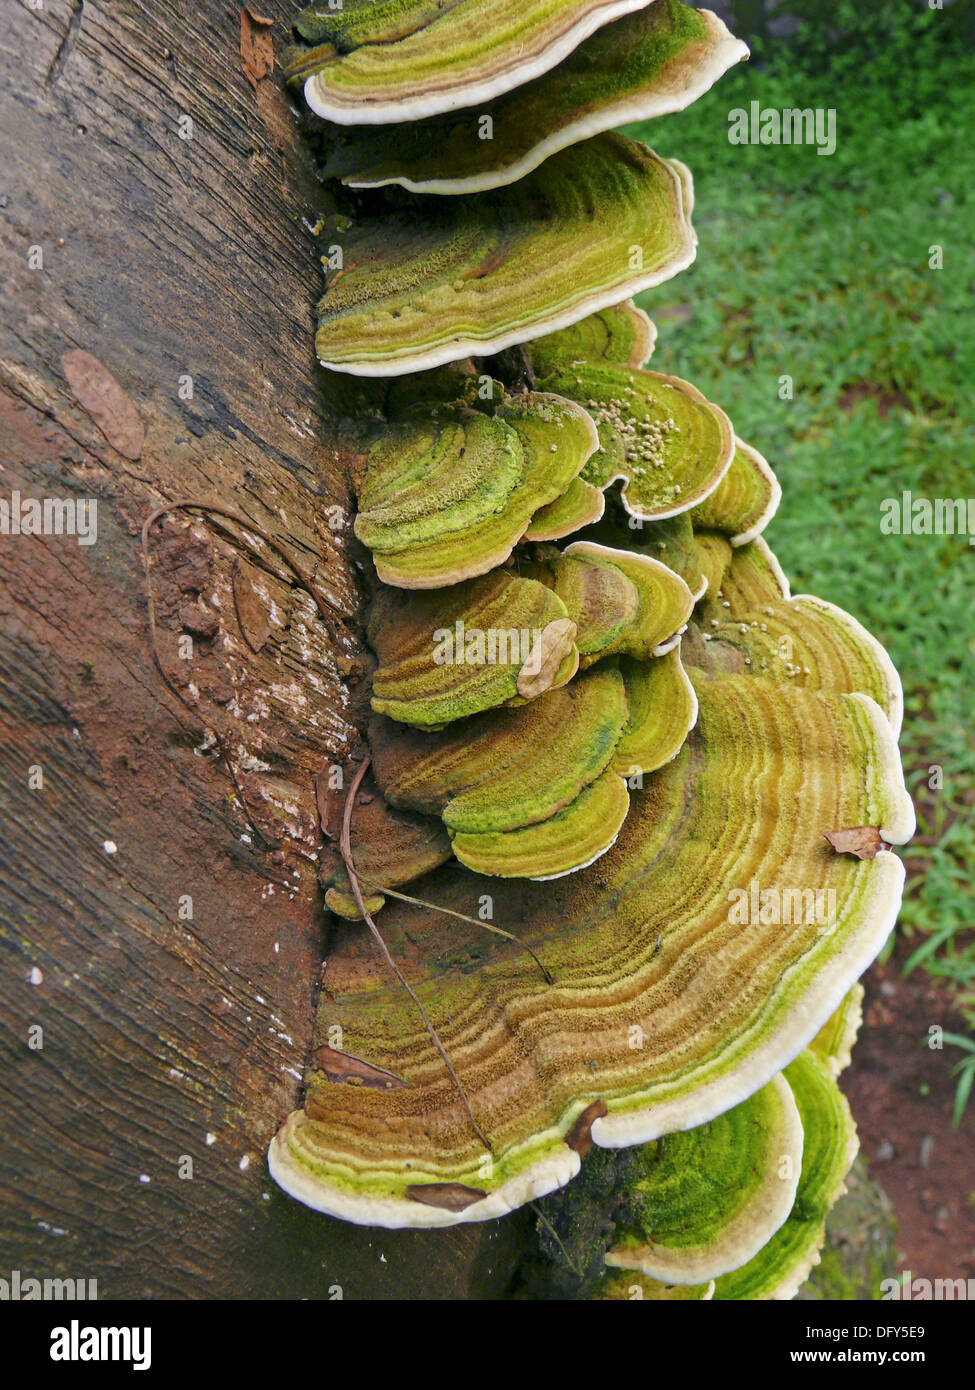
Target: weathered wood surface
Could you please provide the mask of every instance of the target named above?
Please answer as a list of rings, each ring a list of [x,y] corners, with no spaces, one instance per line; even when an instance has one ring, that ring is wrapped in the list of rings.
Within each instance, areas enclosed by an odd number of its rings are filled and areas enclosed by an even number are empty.
[[[312,775],[326,760],[346,758],[353,747],[360,594],[346,520],[350,501],[328,390],[312,353],[312,307],[320,285],[309,228],[326,206],[275,78],[251,86],[241,70],[239,7],[150,0],[0,0],[0,465],[0,496],[97,498],[97,543],[81,547],[72,536],[0,536],[0,924],[1,1275],[97,1277],[100,1297],[330,1297],[466,1297],[501,1293],[510,1274],[523,1221],[441,1233],[374,1233],[340,1225],[291,1204],[266,1177],[265,1144],[299,1097],[325,943]],[[178,512],[160,520],[150,538],[161,654],[180,699],[153,667],[138,530],[152,509],[182,497],[231,508],[288,548],[330,617],[327,627],[295,573],[266,546],[244,541],[233,523]],[[146,425],[138,458],[114,449],[73,395],[61,359],[72,348],[88,351],[111,371]],[[263,644],[234,585],[235,566],[248,576],[268,631]],[[292,6],[267,2],[279,51]],[[226,748],[249,812],[239,800],[220,747]]]

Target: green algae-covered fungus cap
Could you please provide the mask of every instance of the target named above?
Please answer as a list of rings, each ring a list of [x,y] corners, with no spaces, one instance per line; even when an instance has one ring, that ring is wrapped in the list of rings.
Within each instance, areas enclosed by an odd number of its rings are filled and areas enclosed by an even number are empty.
[[[417,728],[435,729],[460,719],[538,695],[569,680],[579,668],[579,654],[575,643],[576,629],[561,598],[544,584],[503,569],[445,589],[407,595],[390,589],[379,589],[371,607],[367,634],[380,662],[373,676],[372,709]]]
[[[576,642],[583,668],[610,655],[628,655],[644,662],[671,649],[690,617],[694,602],[690,589],[672,569],[653,557],[581,540],[572,543],[562,552],[543,557],[531,570],[559,596],[576,628]]]
[[[501,402],[491,414],[465,406],[416,409],[385,427],[369,451],[365,471],[358,488],[359,506],[354,532],[372,551],[378,576],[386,584],[415,589],[441,588],[485,573],[504,562],[543,509],[563,497],[599,443],[594,425],[584,408],[555,395],[527,392]]]
[[[536,374],[541,376],[578,365],[611,365],[627,367],[631,369],[643,367],[652,355],[656,344],[657,329],[646,313],[631,300],[625,300],[577,321],[567,327],[546,335],[533,342],[530,355]]]
[[[512,187],[461,199],[404,198],[402,206],[354,223],[341,238],[342,267],[328,272],[326,293],[319,303],[316,348],[323,366],[369,377],[416,372],[473,355],[483,356],[567,326],[634,293],[667,280],[691,263],[697,248],[688,210],[688,182],[675,165],[622,135],[606,133],[558,154]]]
[[[606,1262],[609,1267],[640,1271],[666,1283],[696,1285],[736,1269],[756,1255],[790,1216],[798,1189],[803,1149],[803,1127],[788,1081],[780,1074],[751,1097],[704,1126],[666,1136],[664,1140],[638,1149],[639,1175],[628,1187],[630,1217],[618,1226]]]
[[[549,542],[564,538],[600,520],[605,512],[605,497],[603,491],[580,478],[575,477],[561,497],[539,509],[534,515],[524,537],[529,542]]]
[[[484,874],[548,878],[576,871],[609,849],[629,808],[629,789],[675,756],[696,719],[698,701],[680,659],[680,634],[693,610],[693,597],[680,577],[655,558],[581,541],[560,552],[541,546],[533,559],[448,588],[406,596],[382,587],[372,603],[368,634],[379,661],[373,677],[372,709],[389,718],[373,723],[370,736],[380,788],[393,804],[445,818],[457,859]],[[598,665],[598,680],[575,673]]]
[[[613,768],[614,754],[629,723],[627,688],[619,671],[610,666],[583,673],[569,684],[554,688],[519,707],[494,710],[455,722],[435,736],[381,719],[371,721],[370,740],[377,780],[384,795],[393,805],[443,817],[457,859],[480,872],[510,877],[554,877],[584,866],[611,846],[628,809],[629,798],[623,777]]]
[[[659,0],[600,29],[556,68],[488,103],[400,126],[359,126],[333,131],[334,148],[324,172],[356,188],[396,183],[416,192],[452,195],[482,191],[517,181],[559,150],[606,130],[681,110],[702,95],[729,68],[749,55],[746,45],[733,37],[718,16],[672,0]]]
[[[802,1167],[793,1208],[787,1220],[750,1261],[717,1279],[714,1297],[719,1300],[792,1300],[818,1261],[826,1237],[825,1224],[829,1211],[845,1190],[845,1181],[858,1151],[856,1130],[848,1104],[827,1066],[808,1048],[784,1072],[796,1101],[804,1132]]]
[[[314,112],[331,121],[354,124],[410,121],[488,100],[533,79],[557,65],[598,28],[616,18],[643,8],[649,0],[455,0],[447,6],[440,0],[345,0],[340,7],[321,0],[299,14],[295,29],[311,47],[294,55],[287,72],[292,79],[304,79],[306,100]]]
[[[715,670],[736,670],[765,682],[800,688],[836,690],[869,695],[884,711],[891,724],[895,738],[899,736],[903,717],[903,693],[900,678],[884,647],[854,617],[838,607],[811,595],[790,596],[789,584],[762,537],[735,550],[716,594],[699,607],[701,630],[707,634],[707,653],[696,656]]]
[[[542,389],[558,392],[584,405],[596,423],[600,445],[583,470],[582,479],[602,489],[621,481],[623,502],[629,514],[640,520],[664,519],[691,509],[714,492],[731,467],[735,453],[735,436],[727,415],[687,381],[656,372],[607,364],[557,362],[543,341],[538,352],[533,344],[530,352]]]
[[[718,530],[728,535],[732,546],[744,545],[758,537],[775,514],[781,498],[781,488],[769,464],[755,449],[736,438],[734,455],[730,466],[714,490],[694,508],[692,519],[695,525]]]

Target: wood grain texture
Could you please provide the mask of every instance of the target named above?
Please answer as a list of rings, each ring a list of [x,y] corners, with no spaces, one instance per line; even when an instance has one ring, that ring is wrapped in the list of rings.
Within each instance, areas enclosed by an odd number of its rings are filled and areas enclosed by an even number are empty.
[[[500,1294],[509,1279],[524,1221],[444,1233],[373,1232],[340,1225],[296,1206],[271,1186],[263,1159],[268,1139],[298,1101],[327,940],[316,866],[321,849],[313,777],[326,761],[346,762],[355,748],[361,602],[338,417],[354,408],[314,363],[312,308],[320,285],[310,228],[327,206],[275,77],[250,85],[241,67],[239,7],[145,0],[46,0],[42,10],[4,0],[0,42],[0,274],[0,495],[97,499],[98,542],[81,547],[71,535],[0,536],[0,1106],[0,1274],[96,1278],[104,1297],[309,1297],[468,1297]],[[139,458],[119,454],[71,391],[60,360],[80,348],[109,370],[146,425]],[[152,509],[183,497],[228,507],[284,545],[311,582],[330,623],[280,556],[229,520],[176,511],[158,521],[150,540],[160,651],[180,699],[153,667],[138,533]],[[232,586],[235,562],[244,560],[268,615],[268,638],[256,653],[241,632]],[[276,45],[285,41],[290,5],[268,2]],[[43,1048],[28,1046],[33,1026],[43,1028]]]

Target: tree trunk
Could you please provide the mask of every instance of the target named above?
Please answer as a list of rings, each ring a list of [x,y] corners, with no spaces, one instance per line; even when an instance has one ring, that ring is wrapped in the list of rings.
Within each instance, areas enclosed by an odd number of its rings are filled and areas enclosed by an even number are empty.
[[[319,287],[312,226],[327,206],[275,75],[248,81],[240,56],[240,8],[183,0],[0,0],[0,218],[4,305],[0,336],[0,499],[81,499],[97,502],[97,541],[67,534],[0,534],[0,757],[2,1104],[0,1273],[97,1279],[100,1297],[356,1297],[469,1297],[503,1292],[528,1218],[441,1233],[376,1232],[345,1226],[296,1206],[271,1185],[263,1158],[269,1138],[298,1100],[327,936],[316,867],[321,848],[313,775],[355,751],[360,600],[338,415],[349,386],[329,387],[313,356],[312,309]],[[158,517],[148,536],[160,669],[154,663],[139,531],[152,510],[181,499],[241,515],[254,530],[213,512],[177,510]],[[294,7],[261,0],[280,52]]]

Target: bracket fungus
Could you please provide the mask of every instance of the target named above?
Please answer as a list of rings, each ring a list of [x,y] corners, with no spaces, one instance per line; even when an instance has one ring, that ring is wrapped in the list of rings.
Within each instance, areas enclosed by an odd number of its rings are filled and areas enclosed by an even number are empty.
[[[834,1049],[837,1043],[848,1061],[851,1025],[858,1019],[857,985],[810,1046],[754,1096],[706,1124],[627,1151],[622,1165],[598,1149],[586,1155],[579,1182],[582,1192],[596,1195],[596,1217],[602,1230],[612,1230],[603,1260],[608,1273],[574,1269],[582,1293],[595,1298],[658,1296],[652,1290],[686,1290],[685,1297],[782,1299],[792,1297],[819,1258],[825,1239],[825,1215],[838,1196],[858,1148],[848,1106],[834,1082],[844,1062]],[[568,1191],[542,1203],[541,1218],[559,1239],[554,1220],[568,1233],[575,1219],[591,1230],[594,1218]]]
[[[609,132],[553,156],[524,179],[504,189],[461,199],[423,199],[423,215],[411,202],[354,222],[342,240],[342,267],[326,274],[327,289],[319,304],[316,349],[324,367],[366,376],[387,376],[419,371],[473,355],[488,355],[562,327],[672,277],[693,261],[697,245],[687,209],[687,184],[676,167],[641,144]]]
[[[903,696],[900,678],[883,646],[853,617],[836,606],[810,595],[790,597],[789,585],[768,547],[761,538],[735,551],[714,600],[703,605],[702,618],[709,621],[709,662],[715,662],[722,652],[736,667],[768,680],[811,688],[867,694],[886,712],[896,739],[900,732],[903,715]]]
[[[527,351],[538,384],[583,404],[596,422],[600,445],[582,471],[581,480],[604,490],[621,481],[621,500],[628,513],[641,521],[662,520],[695,508],[695,518],[721,529],[740,529],[742,513],[757,530],[771,517],[778,500],[777,483],[766,461],[736,440],[729,418],[689,382],[643,368],[655,345],[656,330],[649,320],[641,324],[632,305],[622,304],[531,343]],[[700,511],[715,493],[720,493],[710,512]],[[713,516],[723,517],[723,526],[709,520]]]
[[[550,70],[601,26],[618,17],[644,8],[649,0],[457,0],[446,8],[440,0],[349,0],[334,8],[323,0],[303,11],[295,22],[299,35],[312,47],[296,55],[289,68],[290,76],[303,79],[305,96],[311,109],[327,119],[354,125],[409,121],[491,99]]]
[[[324,171],[352,187],[366,188],[395,183],[415,192],[452,195],[478,192],[515,182],[559,150],[613,128],[679,111],[698,98],[733,65],[749,55],[746,45],[732,36],[718,16],[671,0],[658,0],[601,28],[555,68],[489,102],[391,128],[387,125],[342,127]]]
[[[457,859],[483,874],[551,878],[584,867],[610,848],[629,807],[627,781],[655,770],[677,754],[697,715],[697,700],[679,659],[679,636],[693,609],[693,597],[679,576],[656,559],[579,540],[562,552],[542,546],[526,577],[500,571],[450,588],[404,597],[381,590],[372,606],[368,635],[380,661],[373,678],[372,709],[389,719],[372,724],[370,739],[379,787],[391,804],[444,817]],[[398,728],[391,721],[428,731],[422,735]],[[592,667],[599,680],[575,675]]]
[[[721,531],[727,534],[733,546],[742,546],[760,535],[777,511],[781,496],[781,487],[766,460],[755,450],[737,439],[731,465],[714,490],[695,506],[692,519],[696,525]]]
[[[529,693],[537,694],[566,683],[579,668],[576,627],[561,596],[543,584],[502,570],[443,589],[407,595],[393,591],[380,591],[371,608],[367,635],[380,661],[373,677],[372,709],[406,724],[435,729],[478,712],[524,701],[527,677],[535,677]]]
[[[848,1104],[826,1065],[808,1048],[784,1071],[798,1108],[805,1137],[800,1175],[794,1204],[787,1220],[750,1261],[715,1280],[715,1300],[787,1300],[794,1297],[816,1263],[825,1240],[825,1222],[830,1209],[846,1189],[844,1184],[859,1148],[856,1132]]]
[[[663,563],[651,557],[579,539],[560,552],[542,551],[531,572],[554,590],[576,627],[576,640],[582,668],[611,655],[628,655],[643,661],[662,655],[673,646],[692,613],[694,598],[684,581]]]
[[[626,521],[626,512],[621,500],[614,514],[608,511],[602,523],[590,529],[586,537],[613,546],[624,544],[636,554],[651,556],[668,567],[684,581],[696,605],[707,593],[707,577],[704,572],[704,559],[688,511],[664,519],[641,523],[631,531]],[[614,501],[614,494],[610,492],[610,500]]]
[[[433,736],[374,719],[369,732],[377,781],[385,798],[394,805],[444,818],[457,859],[480,872],[512,877],[555,877],[586,865],[612,845],[630,803],[623,777],[613,769],[615,752],[629,726],[630,715],[626,684],[617,669],[600,666],[518,708],[495,710],[459,722]]]
[[[636,369],[645,366],[652,355],[657,339],[656,326],[644,311],[631,300],[626,300],[580,319],[568,327],[535,340],[530,351],[534,369],[540,375],[577,364],[608,364]]]
[[[690,171],[606,127],[631,115],[680,109],[746,52],[715,18],[670,0],[456,0],[347,0],[343,10],[313,6],[297,25],[308,45],[291,66],[332,142],[326,176],[404,187],[344,193],[354,207],[318,313],[317,352],[327,369],[386,379],[380,417],[359,434],[357,535],[374,557],[367,635],[376,656],[368,739],[376,794],[360,801],[364,762],[345,800],[343,866],[326,879],[335,914],[305,1098],[271,1143],[268,1165],[279,1186],[314,1209],[360,1224],[427,1228],[496,1218],[571,1182],[590,1148],[634,1150],[637,1175],[591,1297],[666,1300],[791,1297],[817,1257],[826,1217],[856,1150],[848,1109],[836,1084],[859,1022],[858,979],[883,945],[898,911],[905,872],[896,853],[838,854],[825,837],[839,826],[872,828],[885,851],[908,841],[915,824],[896,745],[903,710],[899,679],[881,645],[848,614],[812,596],[795,597],[763,535],[781,490],[769,465],[691,383],[646,368],[657,330],[626,297],[677,274],[695,257]],[[498,138],[482,150],[469,134],[482,102]],[[329,1041],[338,1025],[352,1061],[344,1069]]]
[[[534,515],[523,539],[536,542],[553,541],[563,538],[601,520],[605,510],[605,498],[602,490],[580,478],[575,478],[560,498],[540,508]]]
[[[372,550],[378,576],[384,583],[407,588],[439,588],[490,571],[504,562],[532,524],[536,513],[565,494],[599,443],[590,415],[572,402],[555,395],[529,392],[503,401],[491,415],[463,406],[414,411],[385,428],[370,449],[358,492],[359,510],[354,523],[356,536]]]
[[[609,1267],[634,1269],[667,1283],[698,1285],[735,1269],[755,1256],[789,1217],[796,1199],[803,1149],[803,1127],[791,1089],[781,1073],[752,1096],[705,1125],[670,1136],[638,1151],[642,1170],[629,1195],[636,1200],[632,1219],[619,1225],[605,1260]]]
[[[539,385],[583,403],[596,422],[601,446],[583,469],[583,479],[603,489],[622,480],[622,500],[630,515],[644,520],[663,519],[692,508],[718,486],[731,465],[735,450],[734,434],[726,414],[688,382],[651,371],[607,365],[596,366],[575,363],[539,376]]]
[[[330,998],[319,1007],[319,1033],[339,1022],[351,1050],[406,1081],[396,1092],[361,1091],[310,1072],[305,1108],[293,1114],[272,1144],[270,1163],[278,1183],[310,1205],[354,1221],[385,1225],[439,1225],[494,1217],[565,1183],[578,1171],[579,1155],[565,1140],[581,1112],[598,1096],[607,1109],[590,1127],[597,1145],[625,1147],[705,1123],[752,1096],[811,1042],[884,942],[899,905],[904,867],[891,853],[866,862],[825,852],[819,827],[836,823],[883,823],[893,843],[903,843],[914,827],[890,725],[870,697],[783,687],[749,677],[694,672],[701,717],[676,758],[654,774],[633,801],[614,846],[595,865],[553,885],[494,879],[494,919],[519,924],[518,938],[536,951],[555,982],[550,987],[517,952],[453,924],[446,933],[435,909],[389,905],[383,919],[390,940],[406,929],[420,952],[403,965],[438,1032],[490,1149],[479,1139],[431,1041],[381,967],[369,973],[353,940],[329,956]],[[431,881],[439,905],[468,913],[481,890],[465,869],[447,865]],[[461,1211],[416,1203],[408,1190],[417,1184],[460,1184],[485,1193]],[[794,906],[810,896],[829,908],[826,922]],[[540,794],[552,794],[547,765],[535,769]],[[731,910],[743,897],[750,919]],[[472,815],[486,805],[478,787]],[[581,679],[601,679],[598,666]]]

